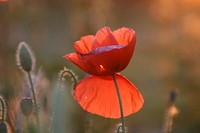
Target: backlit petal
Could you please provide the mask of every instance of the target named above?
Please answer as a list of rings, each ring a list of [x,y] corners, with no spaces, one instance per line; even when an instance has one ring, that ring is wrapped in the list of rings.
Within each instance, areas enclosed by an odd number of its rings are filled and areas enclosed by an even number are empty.
[[[85,36],[80,39],[80,41],[75,42],[75,46],[76,53],[72,54],[73,56],[70,55],[65,57],[72,62],[77,65],[86,72],[93,75],[97,75],[99,76],[106,75],[110,75],[123,70],[128,65],[133,54],[136,42],[135,32],[132,29],[128,28],[123,28],[116,30],[112,32],[109,27],[104,27],[97,32],[95,36],[91,35]]]
[[[116,45],[118,44],[109,27],[105,27],[97,31],[97,32],[95,36],[94,45],[93,43],[92,49],[94,49],[100,47],[112,45]]]
[[[85,54],[91,51],[93,42],[94,42],[94,36],[93,35],[90,35],[82,37],[78,42],[77,40],[74,44],[74,47],[77,53],[78,52],[84,54]]]
[[[96,114],[104,117],[111,118],[120,118],[120,111],[118,99],[116,90],[112,76],[90,76],[80,81],[76,86],[74,92],[74,98],[76,99],[83,109],[93,114]],[[123,106],[124,116],[127,116],[140,110],[143,105],[144,100],[142,96],[135,86],[129,81],[124,77],[116,73],[116,77],[120,92]]]
[[[116,45],[101,47],[91,51],[90,53],[82,55],[82,54],[79,55],[79,59],[82,60],[85,67],[87,71],[87,73],[94,75],[110,75],[123,70],[129,63],[132,56],[134,50],[135,44],[132,43],[128,45]],[[104,69],[105,70],[101,70],[100,67],[101,65]]]
[[[118,29],[114,31],[113,30],[113,35],[119,44],[124,44],[135,43],[136,42],[136,38],[135,31],[133,31],[133,30],[129,28],[123,28],[125,27]]]
[[[75,53],[69,53],[71,54],[67,54],[63,57],[65,58],[76,65],[82,69],[82,70],[87,71],[82,61],[80,60],[79,59],[77,54]]]

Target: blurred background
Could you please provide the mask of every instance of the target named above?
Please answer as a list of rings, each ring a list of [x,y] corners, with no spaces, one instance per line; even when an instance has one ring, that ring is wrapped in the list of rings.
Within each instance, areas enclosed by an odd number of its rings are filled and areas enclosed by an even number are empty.
[[[200,6],[200,0],[134,0],[41,0],[0,0],[0,94],[4,97],[6,101],[13,97],[16,97],[23,87],[24,75],[18,68],[15,60],[16,48],[21,41],[25,41],[35,53],[36,61],[35,73],[39,70],[43,70],[43,79],[41,85],[46,98],[47,112],[40,115],[50,115],[45,117],[41,116],[46,122],[51,121],[51,113],[54,108],[53,102],[56,94],[54,94],[58,72],[65,66],[71,69],[82,79],[86,74],[77,67],[64,59],[63,56],[68,53],[73,52],[73,42],[79,40],[82,35],[95,34],[97,30],[105,26],[109,26],[113,30],[123,27],[131,27],[136,31],[137,41],[135,52],[133,57],[128,67],[121,73],[135,84],[144,97],[145,101],[143,108],[137,113],[127,117],[125,121],[129,133],[162,133],[169,92],[170,90],[175,89],[178,95],[175,104],[179,111],[178,115],[174,117],[173,129],[173,133],[200,133],[200,108],[199,104],[200,100]],[[64,108],[64,112],[60,114],[60,118],[63,118],[59,125],[66,128],[64,132],[75,133],[81,133],[88,132],[86,128],[88,122],[92,127],[92,132],[97,133],[110,133],[115,131],[116,127],[120,120],[115,120],[103,118],[95,115],[90,115],[84,111],[82,109],[73,98],[70,93],[71,82],[69,78],[66,84],[62,101],[56,101]],[[92,116],[92,122],[88,121]],[[45,129],[49,128],[47,123]]]

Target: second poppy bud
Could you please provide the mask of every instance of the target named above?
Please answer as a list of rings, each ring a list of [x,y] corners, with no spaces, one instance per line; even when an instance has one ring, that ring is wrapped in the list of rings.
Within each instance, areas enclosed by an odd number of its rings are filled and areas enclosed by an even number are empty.
[[[33,107],[33,103],[32,98],[28,97],[24,97],[26,98],[22,98],[20,102],[20,105],[21,111],[24,116],[28,116],[32,113]]]

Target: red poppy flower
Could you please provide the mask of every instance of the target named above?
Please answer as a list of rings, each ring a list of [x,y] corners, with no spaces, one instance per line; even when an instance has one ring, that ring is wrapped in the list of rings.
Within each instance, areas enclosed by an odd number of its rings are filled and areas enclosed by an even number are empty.
[[[124,28],[119,29],[112,32],[111,31],[108,27],[104,27],[97,32],[95,36],[91,35],[86,36],[82,37],[80,41],[76,41],[74,45],[75,47],[76,53],[74,53],[68,54],[64,57],[69,60],[78,66],[83,70],[88,73],[92,75],[111,75],[117,72],[119,72],[123,70],[128,64],[132,56],[135,46],[136,39],[135,34],[135,33],[132,29]]]
[[[124,77],[120,75],[115,73],[119,72],[126,68],[129,63],[135,48],[136,38],[135,33],[132,29],[128,28],[124,28],[118,29],[112,32],[109,27],[104,27],[97,32],[95,36],[91,35],[86,36],[82,37],[80,41],[76,41],[74,45],[76,53],[71,53],[64,56],[65,58],[75,64],[87,73],[93,75],[86,78],[80,81],[76,86],[74,90],[74,97],[85,110],[91,113],[100,115],[105,117],[112,118],[120,118],[120,112],[118,100],[115,85],[113,80],[112,75],[115,74],[120,90],[123,108],[124,116],[137,112],[142,106],[144,101],[141,94],[133,84]]]

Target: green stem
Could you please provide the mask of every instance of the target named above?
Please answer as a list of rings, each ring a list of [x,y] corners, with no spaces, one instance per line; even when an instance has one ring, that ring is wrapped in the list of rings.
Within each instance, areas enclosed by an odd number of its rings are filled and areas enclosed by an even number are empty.
[[[62,71],[62,72],[59,79],[59,88],[60,88],[62,80],[62,78],[63,78],[65,73],[67,73],[72,77],[74,82],[73,88],[74,90],[75,85],[76,87],[77,81],[76,77],[72,71],[67,69],[67,70]],[[74,91],[73,89],[72,92]]]
[[[40,133],[40,126],[39,115],[37,103],[35,92],[33,86],[32,80],[31,77],[30,72],[26,72],[28,73],[28,77],[30,82],[32,93],[35,107],[36,114],[37,122],[37,127],[38,133]]]
[[[115,74],[112,75],[114,81],[117,93],[120,107],[121,118],[122,128],[122,133],[125,133],[125,127],[124,120],[123,107],[121,98],[119,89],[116,78]]]
[[[118,125],[117,129],[117,133],[120,133],[122,126],[123,125]]]
[[[93,118],[91,114],[87,113],[87,118],[86,122],[85,133],[93,133]]]
[[[0,122],[2,121],[3,123],[4,119],[4,115],[5,111],[4,113],[5,109],[3,100],[0,96],[0,100],[2,107],[2,118]]]

